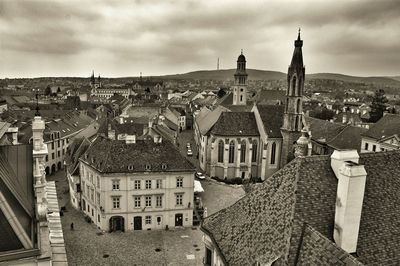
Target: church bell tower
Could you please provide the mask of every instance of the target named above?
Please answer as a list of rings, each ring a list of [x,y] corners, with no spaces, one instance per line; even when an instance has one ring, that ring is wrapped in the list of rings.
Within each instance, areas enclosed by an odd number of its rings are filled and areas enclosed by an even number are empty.
[[[281,158],[281,167],[283,166],[294,158],[294,144],[301,134],[301,129],[303,128],[302,121],[302,100],[304,88],[305,70],[303,63],[302,49],[303,43],[300,36],[300,30],[299,28],[298,38],[294,41],[295,46],[292,58],[291,63],[288,69],[287,80],[288,84],[286,94],[286,100],[283,124],[281,131],[283,138]]]
[[[246,59],[242,51],[238,58],[237,63],[237,69],[235,74],[234,75],[235,82],[232,90],[233,96],[233,105],[246,105],[247,97],[247,79],[248,75],[246,72]]]

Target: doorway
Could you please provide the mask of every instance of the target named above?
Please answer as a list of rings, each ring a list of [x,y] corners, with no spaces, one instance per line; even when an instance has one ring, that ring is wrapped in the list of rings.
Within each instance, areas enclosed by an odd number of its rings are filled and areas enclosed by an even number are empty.
[[[183,226],[183,214],[175,214],[175,226]]]
[[[142,218],[141,216],[138,216],[134,217],[134,230],[142,230]]]
[[[110,232],[117,231],[124,231],[124,218],[121,216],[114,216],[110,218],[109,223]]]

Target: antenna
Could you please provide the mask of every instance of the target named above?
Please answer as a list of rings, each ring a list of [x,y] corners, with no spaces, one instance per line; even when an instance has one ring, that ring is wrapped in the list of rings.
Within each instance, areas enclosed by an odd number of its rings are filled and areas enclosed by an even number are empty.
[[[219,58],[218,56],[217,63],[217,70],[219,70]]]

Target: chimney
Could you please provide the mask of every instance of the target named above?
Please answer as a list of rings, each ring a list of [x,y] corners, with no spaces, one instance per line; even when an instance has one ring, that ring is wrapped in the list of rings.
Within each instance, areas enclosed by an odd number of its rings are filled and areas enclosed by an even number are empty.
[[[342,117],[342,123],[345,124],[346,124],[347,120],[347,116],[345,112]]]
[[[162,137],[159,135],[154,135],[154,139],[153,137],[154,143],[161,143],[162,141]]]
[[[362,208],[366,180],[367,174],[363,165],[359,165],[358,162],[359,157],[356,150],[339,151],[335,150],[331,157],[331,166],[338,180],[335,215],[334,239],[337,245],[347,252],[352,253],[356,252]]]

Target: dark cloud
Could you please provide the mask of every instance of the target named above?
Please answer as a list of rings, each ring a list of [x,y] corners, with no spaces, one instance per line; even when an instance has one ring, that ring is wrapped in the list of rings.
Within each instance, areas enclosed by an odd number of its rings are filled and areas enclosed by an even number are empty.
[[[122,76],[137,75],[140,71],[152,75],[215,68],[217,56],[221,58],[221,66],[228,68],[234,67],[236,58],[242,47],[245,51],[249,67],[285,71],[293,50],[293,43],[299,26],[303,28],[304,52],[308,72],[341,72],[347,74],[380,75],[398,74],[400,64],[399,45],[400,6],[396,0],[371,1],[256,1],[139,1],[20,1],[2,0],[0,4],[0,31],[1,37],[0,72],[5,76],[73,75],[84,76],[93,68],[108,76]],[[34,66],[36,62],[43,62],[43,57],[47,60],[38,68]]]

